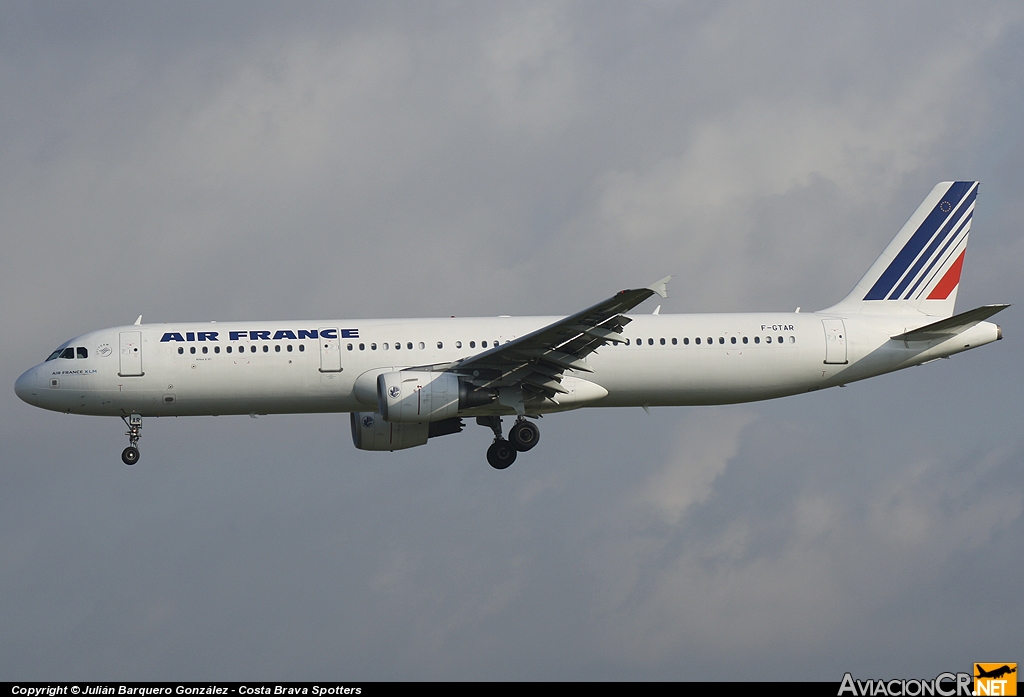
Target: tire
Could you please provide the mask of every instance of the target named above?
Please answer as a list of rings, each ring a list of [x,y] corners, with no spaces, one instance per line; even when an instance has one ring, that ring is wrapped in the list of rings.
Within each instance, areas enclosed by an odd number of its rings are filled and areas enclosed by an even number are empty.
[[[140,459],[140,452],[135,446],[128,446],[122,453],[122,460],[125,465],[134,465]]]
[[[540,435],[540,429],[532,422],[523,420],[515,423],[512,427],[509,433],[509,441],[516,450],[520,452],[525,452],[536,446],[539,441]]]
[[[507,468],[512,465],[516,458],[517,452],[507,440],[497,440],[487,449],[487,459],[489,464],[495,469],[502,470]]]

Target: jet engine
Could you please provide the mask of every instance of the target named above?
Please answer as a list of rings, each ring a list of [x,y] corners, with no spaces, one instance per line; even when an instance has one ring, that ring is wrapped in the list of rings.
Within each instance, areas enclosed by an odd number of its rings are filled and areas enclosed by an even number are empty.
[[[454,373],[404,370],[380,374],[377,379],[377,394],[380,414],[385,421],[393,423],[420,423],[441,421],[455,417],[459,411],[489,404],[496,398],[496,392],[475,387]]]
[[[362,450],[383,451],[392,451],[424,445],[429,438],[461,432],[464,426],[461,418],[454,418],[428,423],[392,423],[385,421],[380,414],[367,412],[350,413],[350,420],[353,440],[355,447]]]

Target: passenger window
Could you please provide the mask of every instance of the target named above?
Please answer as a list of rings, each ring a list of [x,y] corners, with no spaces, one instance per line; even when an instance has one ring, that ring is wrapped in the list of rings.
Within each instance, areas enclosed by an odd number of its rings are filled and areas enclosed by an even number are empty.
[[[352,343],[348,343],[347,345],[347,349],[348,351],[352,351],[353,349],[354,348]],[[289,349],[290,351],[290,346]]]
[[[359,350],[361,351],[365,350],[365,344],[361,343],[359,345]]]
[[[654,345],[654,342],[653,338],[648,338],[648,345]]]
[[[191,348],[190,346],[190,354],[195,354],[196,352],[196,347],[192,346]]]
[[[226,347],[226,352],[230,354],[232,351],[233,350],[231,346],[230,345]]]
[[[695,344],[700,345],[701,343],[701,339],[702,338],[698,337],[696,338],[695,339]]]
[[[719,337],[719,344],[724,344],[725,342],[724,337]]]
[[[88,350],[84,347],[77,347],[76,352],[77,350],[77,358],[82,359],[88,358]]]
[[[299,350],[300,352],[304,352],[305,350],[305,345],[299,345]]]
[[[708,337],[707,340],[707,344],[711,345],[712,343],[713,345],[713,339],[712,337]]]
[[[424,342],[419,342],[418,346],[421,350],[425,349],[425,345]]]
[[[794,343],[795,343],[795,336],[792,336],[792,334],[789,338],[791,344]]]
[[[690,342],[688,337],[684,337],[683,342],[684,345],[689,345]]]
[[[779,344],[781,344],[784,342],[784,338],[783,336],[779,336],[777,339]]]
[[[407,349],[412,350],[413,348],[413,344],[412,342],[408,342],[406,346]]]
[[[469,343],[469,347],[471,348],[475,348],[476,344],[475,341],[470,341]]]
[[[755,344],[759,344],[760,342],[760,337],[754,337],[754,342]]]
[[[440,341],[437,342],[437,347],[438,349],[442,349],[443,347],[443,343]]]
[[[660,344],[663,345],[667,344],[666,343],[665,337],[660,339]]]
[[[401,343],[397,342],[395,344],[395,348],[396,350],[400,350],[401,348]]]
[[[387,349],[388,351],[390,347],[389,343],[385,342],[382,345],[382,349],[386,351]]]
[[[267,345],[263,345],[263,351],[264,353],[268,353],[269,351],[269,346]]]
[[[735,345],[737,342],[737,341],[736,337],[731,337],[730,340],[732,342],[730,343]]]
[[[182,347],[178,347],[178,354],[180,355],[184,353],[184,348]],[[230,348],[229,349],[230,351]]]
[[[275,345],[275,352],[278,352],[278,354],[281,350],[281,346],[279,345]]]
[[[203,346],[202,348],[202,352],[203,354],[207,354],[209,349],[208,348],[207,346]]]
[[[486,340],[481,343],[482,348],[486,348],[488,347],[488,343]]]
[[[293,350],[293,346],[289,344],[288,346],[287,344],[287,350],[288,352],[292,352]],[[351,350],[351,345],[349,345],[349,350]]]
[[[460,341],[456,341],[456,348],[461,349],[462,347],[462,342]]]
[[[371,343],[370,345],[370,349],[375,351],[376,349],[377,351],[377,344],[375,343]]]
[[[253,353],[254,353],[258,350],[257,349],[256,345],[251,345],[250,347],[250,351]]]
[[[748,344],[748,337],[744,336],[742,339],[743,344]]]
[[[214,351],[217,355],[218,354],[222,351],[221,350],[220,346],[215,346]]]
[[[766,340],[766,343],[772,343],[772,338],[771,336],[767,336],[765,340]]]
[[[678,344],[678,342],[677,338],[673,337],[671,341],[673,346]]]
[[[75,349],[72,347],[68,347],[61,352],[60,357],[64,359],[74,359]]]

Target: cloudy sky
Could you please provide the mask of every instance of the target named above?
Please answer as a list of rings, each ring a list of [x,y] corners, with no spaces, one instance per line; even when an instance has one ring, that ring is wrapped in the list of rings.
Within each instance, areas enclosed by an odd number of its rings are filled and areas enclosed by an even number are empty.
[[[824,393],[744,406],[577,412],[544,419],[541,446],[503,473],[486,466],[487,429],[477,428],[398,454],[354,450],[345,415],[191,418],[146,421],[139,466],[123,467],[120,420],[51,414],[17,400],[15,378],[72,335],[135,321],[396,317],[571,313],[626,288],[676,274],[662,312],[817,309],[843,297],[936,182],[956,178],[983,181],[957,308],[1020,300],[1024,286],[1024,8],[1015,3],[147,3],[4,3],[0,8],[0,257],[0,575],[0,679],[343,679],[811,679],[927,677],[982,661],[1021,661],[1020,579],[1024,574],[1024,437],[1021,433],[1024,327],[1018,305],[999,316],[1007,340],[948,360]]]

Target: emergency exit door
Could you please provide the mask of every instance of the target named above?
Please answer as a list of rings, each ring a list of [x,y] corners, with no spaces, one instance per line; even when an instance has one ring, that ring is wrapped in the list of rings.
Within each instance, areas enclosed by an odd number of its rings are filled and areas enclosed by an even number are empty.
[[[825,344],[826,352],[824,364],[848,364],[846,335],[844,321],[840,319],[823,319],[826,342]]]
[[[342,370],[340,336],[339,330],[335,328],[322,328],[318,330],[319,338],[320,354],[321,364],[320,371],[324,373],[340,372]]]
[[[127,331],[120,333],[119,376],[123,377],[144,375],[142,364],[142,331]]]

